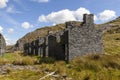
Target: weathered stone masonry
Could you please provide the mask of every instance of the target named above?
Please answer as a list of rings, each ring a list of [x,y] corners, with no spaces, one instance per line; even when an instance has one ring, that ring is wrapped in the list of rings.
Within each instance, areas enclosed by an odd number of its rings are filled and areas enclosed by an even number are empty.
[[[1,56],[5,53],[6,47],[6,43],[4,38],[0,32],[0,56]]]
[[[102,35],[102,31],[99,29],[95,27],[93,18],[93,14],[84,14],[83,22],[82,25],[78,26],[75,25],[74,22],[66,22],[66,26],[65,30],[55,33],[57,34],[53,34],[49,32],[48,31],[48,35],[45,37],[41,37],[36,40],[29,43],[24,44],[24,51],[26,54],[33,55],[38,55],[42,57],[52,57],[56,59],[57,60],[64,60],[68,61],[74,58],[84,54],[97,53],[103,53]]]

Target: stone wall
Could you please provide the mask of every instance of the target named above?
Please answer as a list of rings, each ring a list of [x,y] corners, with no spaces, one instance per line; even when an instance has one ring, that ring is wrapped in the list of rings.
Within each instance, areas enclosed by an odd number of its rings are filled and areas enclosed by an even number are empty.
[[[52,34],[52,32],[48,32],[48,35],[45,37],[41,37],[36,40],[35,40],[30,43],[28,43],[24,44],[24,52],[27,54],[34,55],[38,55],[42,57],[52,57],[56,59],[57,60],[64,60],[68,61],[74,58],[84,54],[99,53],[103,53],[102,34],[102,33],[101,29],[96,28],[94,24],[93,15],[94,14],[85,14],[84,16],[82,25],[76,26],[74,22],[68,22],[67,21],[65,30],[55,33],[57,34]]]
[[[24,46],[23,46],[25,43],[26,42],[22,40],[18,40],[15,45],[15,47],[14,47],[16,51],[23,51],[24,50]]]
[[[0,34],[0,56],[2,56],[6,51],[6,43],[4,37],[3,38],[2,34]]]
[[[103,53],[102,40],[102,32],[101,30],[96,28],[93,21],[93,15],[91,14],[89,15],[85,14],[84,17],[84,21],[82,25],[80,26],[74,26],[73,23],[69,23],[69,25],[67,22],[67,28],[69,28],[68,31],[69,31],[68,35],[69,37],[68,42],[69,40],[68,44],[69,42],[68,46],[69,44],[69,59],[74,59],[72,58],[77,57],[84,54],[95,53]]]
[[[66,35],[66,31],[62,31],[57,33],[52,35],[53,34],[49,34],[48,41],[48,56],[51,57],[55,58],[57,60],[65,60],[66,54],[65,55],[66,51],[66,47],[68,39],[67,38],[68,35]]]

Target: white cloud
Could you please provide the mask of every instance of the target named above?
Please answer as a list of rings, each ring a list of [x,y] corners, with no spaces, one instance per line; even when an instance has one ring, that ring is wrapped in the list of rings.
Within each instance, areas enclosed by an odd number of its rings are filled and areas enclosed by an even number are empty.
[[[11,39],[8,39],[5,35],[4,37],[7,45],[10,45],[9,40]]]
[[[14,29],[13,28],[9,28],[8,31],[8,33],[10,33],[14,32]]]
[[[37,19],[41,22],[46,22],[59,23],[63,23],[67,21],[73,21],[77,20],[81,21],[83,18],[83,14],[87,14],[85,13],[90,14],[90,11],[85,8],[81,7],[80,8],[74,11],[68,10],[70,9],[65,9],[57,12],[53,12],[47,15],[43,15],[39,16],[39,19]]]
[[[3,27],[1,25],[0,27],[0,33],[4,32],[3,31]]]
[[[6,12],[11,13],[21,13],[21,12],[14,9],[16,8],[12,5],[13,6],[9,6],[6,10]]]
[[[16,41],[13,39],[7,37],[3,35],[5,39],[6,43],[6,45],[14,45]]]
[[[116,17],[116,12],[112,10],[104,10],[103,12],[99,13],[99,20],[103,21],[107,21],[112,19]]]
[[[33,27],[33,25],[32,25],[28,22],[24,22],[20,25],[25,29],[28,29]]]
[[[5,8],[7,5],[8,0],[0,0],[0,8]]]
[[[63,10],[57,12],[53,12],[47,15],[48,16],[42,15],[40,16],[39,19],[40,22],[47,22],[60,23],[67,21],[71,21],[76,20],[73,14],[73,12],[67,9]]]
[[[98,19],[98,18],[95,14],[94,16],[94,20],[97,21]]]
[[[30,0],[33,1],[41,3],[46,3],[50,1],[51,0]]]
[[[67,21],[77,21],[75,20],[80,21],[84,20],[83,19],[83,14],[90,14],[91,13],[88,9],[81,7],[76,10],[72,10],[66,9],[55,12],[53,12],[47,15],[43,15],[39,16],[38,20],[41,22],[50,22],[54,24],[61,23],[63,23]],[[104,22],[112,19],[116,18],[116,12],[112,10],[104,10],[104,11],[99,13],[97,16],[94,14],[94,20],[99,22],[104,21]]]
[[[75,11],[74,10],[74,15],[77,20],[82,20],[83,18],[83,14],[90,14],[90,11],[85,8],[82,7],[80,8]]]

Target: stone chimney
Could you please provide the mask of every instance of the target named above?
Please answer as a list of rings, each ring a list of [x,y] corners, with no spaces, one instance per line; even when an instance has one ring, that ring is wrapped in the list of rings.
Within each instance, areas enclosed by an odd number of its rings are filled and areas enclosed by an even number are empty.
[[[92,14],[84,14],[83,17],[83,23],[86,24],[94,24],[94,15]]]

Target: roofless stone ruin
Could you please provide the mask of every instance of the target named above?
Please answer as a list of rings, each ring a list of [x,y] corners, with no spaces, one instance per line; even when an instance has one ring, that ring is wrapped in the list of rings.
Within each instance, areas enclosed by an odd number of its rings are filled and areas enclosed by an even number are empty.
[[[0,32],[0,56],[1,56],[5,53],[6,47],[6,43],[4,38],[2,34]]]
[[[81,25],[77,26],[73,23],[75,22],[66,22],[66,28],[62,31],[58,32],[54,34],[48,32],[48,35],[44,37],[41,37],[29,43],[25,43],[24,46],[24,53],[28,54],[29,55],[38,55],[42,57],[51,57],[56,59],[57,60],[61,60],[70,61],[72,59],[81,55],[95,53],[103,53],[103,49],[102,36],[102,31],[99,29],[95,27],[94,22],[94,15],[92,14],[84,14],[83,19],[83,21]]]

